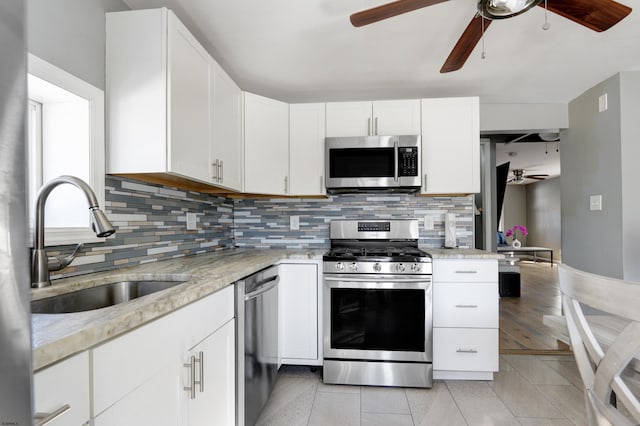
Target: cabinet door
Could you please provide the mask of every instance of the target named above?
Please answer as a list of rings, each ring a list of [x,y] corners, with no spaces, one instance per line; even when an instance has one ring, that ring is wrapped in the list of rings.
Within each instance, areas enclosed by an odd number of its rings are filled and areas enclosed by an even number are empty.
[[[39,371],[34,374],[34,413],[51,413],[65,405],[69,405],[69,409],[64,414],[47,424],[51,426],[80,425],[88,421],[90,417],[90,406],[89,359],[88,352],[83,352],[45,369]]]
[[[372,134],[372,103],[368,101],[364,102],[335,102],[326,104],[326,137],[332,137],[355,136],[367,136]]]
[[[201,381],[202,385],[196,384],[195,398],[188,397],[188,408],[189,426],[220,425],[234,426],[235,422],[235,320],[232,319],[191,350],[186,363],[190,363],[191,355],[200,360],[195,366],[196,381]],[[185,367],[183,377],[183,386],[190,387],[190,369]]]
[[[282,362],[287,364],[308,363],[303,360],[315,361],[319,359],[318,342],[318,285],[317,264],[280,264],[279,299],[279,314],[281,350]]]
[[[419,135],[421,130],[420,99],[413,100],[373,101],[373,134],[378,135]]]
[[[245,92],[244,96],[245,120],[244,134],[245,138],[245,192],[250,193],[275,194],[288,194],[289,140],[289,109],[286,103]]]
[[[210,107],[209,72],[210,58],[208,54],[173,13],[169,11],[168,28],[168,57],[169,123],[169,139],[170,143],[168,167],[169,171],[206,182],[211,182],[209,160],[209,150],[210,142],[209,131]]]
[[[181,396],[179,356],[172,362],[167,364],[150,378],[123,398],[94,418],[94,426],[138,426],[143,425],[166,426],[179,426],[179,401]]]
[[[290,167],[289,171],[290,181],[290,195],[325,195],[324,174],[324,150],[325,128],[325,104],[320,103],[312,104],[290,104]]]
[[[479,124],[479,102],[477,97],[465,98],[424,99],[421,106],[422,112],[422,168],[424,175],[422,193],[429,194],[444,194],[475,193],[480,191]]]
[[[210,161],[213,167],[214,162],[220,166],[212,172],[215,184],[226,188],[242,191],[243,164],[242,151],[242,91],[217,63],[213,62],[211,67],[212,73],[212,81],[211,85],[212,93],[212,153]]]

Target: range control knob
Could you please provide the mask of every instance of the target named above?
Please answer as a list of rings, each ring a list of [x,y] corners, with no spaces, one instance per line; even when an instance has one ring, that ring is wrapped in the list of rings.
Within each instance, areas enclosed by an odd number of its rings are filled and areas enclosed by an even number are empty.
[[[338,271],[343,271],[344,269],[344,264],[340,262],[337,262],[335,266],[335,269]]]
[[[374,271],[376,272],[380,272],[381,270],[382,269],[380,264],[379,263],[375,263],[373,266]]]
[[[421,271],[421,265],[419,264],[412,264],[411,267],[411,271],[415,273]]]
[[[404,264],[403,263],[400,263],[396,264],[396,271],[400,272],[404,272],[406,268]]]
[[[350,267],[350,270],[356,272],[358,269],[358,264],[354,262],[352,263],[351,263],[349,267]]]

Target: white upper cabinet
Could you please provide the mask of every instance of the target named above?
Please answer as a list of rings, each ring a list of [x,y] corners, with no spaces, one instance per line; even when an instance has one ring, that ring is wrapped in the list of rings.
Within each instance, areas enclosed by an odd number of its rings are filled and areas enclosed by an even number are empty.
[[[462,98],[422,99],[422,163],[423,179],[422,194],[464,194],[480,192],[480,160],[479,99],[475,97]]]
[[[288,171],[289,167],[289,105],[283,102],[250,93],[244,92],[244,145],[245,159],[244,168],[245,172],[244,191],[248,193],[263,194],[285,195],[289,193]]]
[[[387,135],[399,135],[420,134],[420,100],[402,100],[363,102],[335,102],[326,104],[327,137]]]
[[[412,100],[374,101],[372,106],[373,110],[373,130],[372,134],[377,135],[419,135],[421,130],[420,99]]]
[[[211,99],[211,123],[212,127],[211,156],[212,176],[214,183],[218,186],[240,191],[242,190],[243,170],[242,143],[242,91],[237,85],[217,63],[212,60],[211,71],[211,88],[212,92]]]
[[[170,173],[210,183],[209,147],[210,93],[209,86],[210,56],[171,11],[163,8],[157,9],[111,13],[107,14],[107,40],[106,51],[107,85],[107,113],[109,126],[108,159],[108,173]]]
[[[324,177],[325,107],[325,103],[311,103],[309,104],[293,104],[289,105],[290,123],[290,133],[289,146],[290,164],[289,171],[290,183],[289,194],[294,195],[325,195]]]

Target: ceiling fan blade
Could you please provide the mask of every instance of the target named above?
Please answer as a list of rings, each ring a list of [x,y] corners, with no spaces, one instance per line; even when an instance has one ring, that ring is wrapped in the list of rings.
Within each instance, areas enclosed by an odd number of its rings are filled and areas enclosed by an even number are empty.
[[[476,14],[464,31],[443,65],[439,73],[446,73],[458,70],[462,67],[469,57],[482,36],[482,20],[483,18]],[[484,19],[484,27],[485,31],[493,21]]]
[[[548,0],[548,10],[553,12],[595,31],[600,32],[605,31],[625,18],[632,10],[631,8],[613,0]],[[544,1],[538,5],[544,7]]]
[[[398,0],[393,2],[355,13],[350,16],[350,20],[353,26],[359,27],[415,10],[437,4],[449,0]]]

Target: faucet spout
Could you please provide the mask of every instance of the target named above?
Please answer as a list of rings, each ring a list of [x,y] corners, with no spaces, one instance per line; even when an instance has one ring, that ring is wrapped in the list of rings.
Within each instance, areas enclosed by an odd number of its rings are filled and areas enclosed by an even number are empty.
[[[115,233],[115,229],[106,216],[99,208],[97,197],[89,185],[82,180],[76,177],[67,175],[63,175],[53,179],[42,186],[37,196],[35,210],[35,222],[33,252],[31,269],[32,287],[38,288],[50,285],[49,272],[52,269],[44,247],[44,216],[46,200],[53,189],[59,185],[67,183],[75,186],[83,192],[87,199],[91,216],[92,228],[98,237],[106,237]]]

